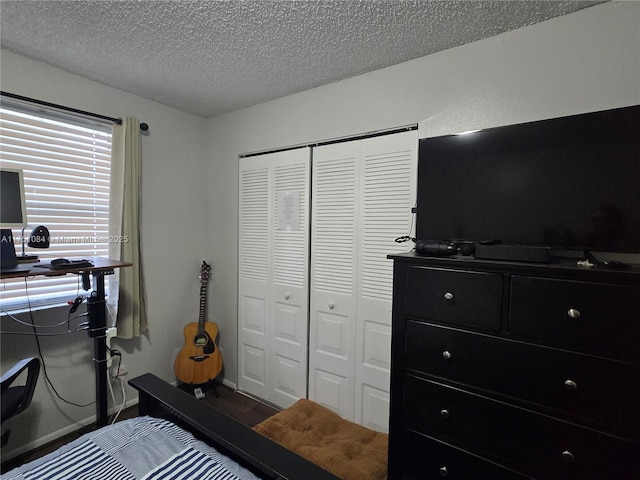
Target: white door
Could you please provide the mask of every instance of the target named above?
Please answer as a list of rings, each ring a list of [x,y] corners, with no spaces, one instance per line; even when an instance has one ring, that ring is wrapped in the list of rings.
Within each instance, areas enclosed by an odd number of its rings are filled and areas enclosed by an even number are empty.
[[[308,315],[309,213],[310,157],[309,149],[278,153],[279,160],[273,167],[273,195],[274,206],[272,243],[272,271],[270,296],[271,302],[271,363],[272,379],[269,400],[273,403],[284,408],[290,406],[299,399],[307,397]]]
[[[411,208],[415,206],[417,183],[417,132],[413,131],[362,140],[361,147],[359,213],[359,250],[356,330],[355,421],[377,431],[388,432],[390,381],[392,289],[393,264],[386,255],[408,251],[412,246],[395,242],[396,237],[411,234],[412,222]]]
[[[415,197],[417,170],[417,132],[411,131],[318,147],[313,149],[312,188],[313,193],[309,359],[309,397],[348,419],[380,431],[388,430],[391,328],[392,262],[386,258],[387,254],[407,250],[407,246],[395,243],[395,238],[409,234]]]
[[[309,148],[305,148],[239,159],[239,324],[238,339],[239,369],[238,388],[285,408],[307,395],[309,218]]]
[[[314,148],[312,174],[312,232],[309,359],[309,397],[347,419],[353,419],[353,403],[355,379],[355,335],[357,252],[357,209],[358,181],[357,172],[360,153],[360,142],[348,142]]]
[[[268,398],[267,364],[269,340],[268,336],[269,322],[268,312],[269,270],[269,230],[271,210],[269,186],[270,180],[270,170],[267,162],[256,157],[240,159],[239,168],[239,256],[238,313],[239,317],[238,334],[239,343],[238,347],[239,369],[238,388],[261,398]]]

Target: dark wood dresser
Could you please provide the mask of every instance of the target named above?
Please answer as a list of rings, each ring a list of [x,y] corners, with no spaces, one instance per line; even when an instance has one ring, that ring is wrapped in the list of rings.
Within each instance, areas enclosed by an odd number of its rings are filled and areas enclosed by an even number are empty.
[[[394,262],[390,436],[389,441],[389,479],[512,479],[615,480],[640,478],[640,270],[610,270],[577,266],[575,262],[539,264],[478,260],[468,257],[430,258],[409,254],[389,256]]]

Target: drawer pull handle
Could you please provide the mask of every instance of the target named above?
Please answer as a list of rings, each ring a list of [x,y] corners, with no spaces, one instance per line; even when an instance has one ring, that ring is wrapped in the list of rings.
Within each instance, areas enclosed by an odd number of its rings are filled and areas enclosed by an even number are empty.
[[[572,308],[568,310],[568,316],[571,318],[576,319],[580,318],[581,314],[579,310]]]
[[[332,310],[335,308],[335,303],[333,302],[329,302],[328,307],[331,311]]]
[[[567,390],[571,390],[572,391],[577,389],[577,384],[573,381],[569,379],[565,380],[564,384]]]
[[[453,300],[454,298],[454,297],[453,293],[449,292],[448,292],[444,294],[444,298],[449,301]]]
[[[452,357],[451,353],[449,351],[445,351],[442,353],[442,357],[446,360],[450,360]]]
[[[441,417],[445,419],[449,418],[449,411],[445,409],[442,409],[440,413]]]
[[[569,451],[566,451],[562,452],[562,457],[566,462],[570,463],[574,461],[574,455]]]
[[[440,467],[439,471],[440,475],[444,477],[448,476],[448,471],[446,466],[442,466],[444,467]]]
[[[291,298],[291,294],[287,292],[287,293],[284,294],[284,298],[285,300],[289,300]]]

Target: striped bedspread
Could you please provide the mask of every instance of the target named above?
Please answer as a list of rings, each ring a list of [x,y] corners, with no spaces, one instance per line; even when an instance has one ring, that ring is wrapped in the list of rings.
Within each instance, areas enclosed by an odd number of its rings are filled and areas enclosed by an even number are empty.
[[[138,417],[117,423],[87,434],[38,460],[31,462],[2,475],[0,480],[157,480],[260,480],[255,475],[206,444],[194,438],[190,433],[167,421],[150,417]]]

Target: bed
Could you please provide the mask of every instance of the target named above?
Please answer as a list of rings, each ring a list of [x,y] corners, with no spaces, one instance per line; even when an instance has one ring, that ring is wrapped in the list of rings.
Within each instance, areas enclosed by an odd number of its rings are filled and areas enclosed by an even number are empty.
[[[45,480],[49,478],[81,480],[185,479],[228,480],[286,479],[291,480],[338,480],[338,477],[259,432],[200,402],[194,397],[151,374],[146,374],[128,381],[139,393],[139,417],[123,421],[86,434],[54,452],[2,475],[2,480]]]

